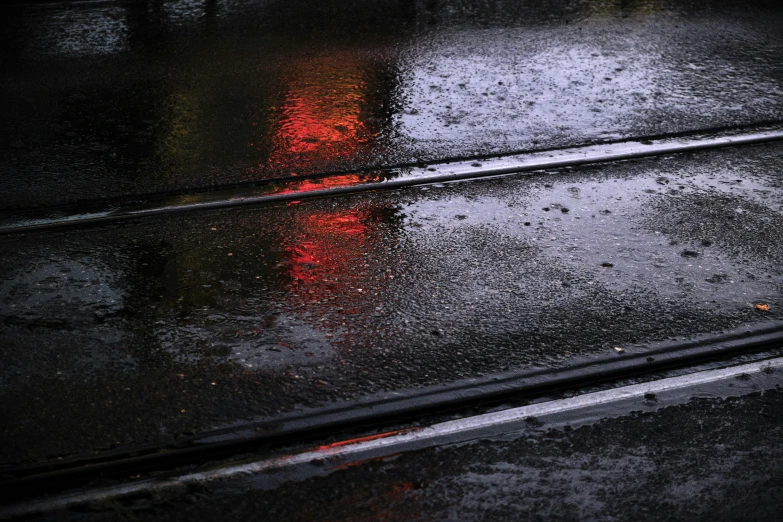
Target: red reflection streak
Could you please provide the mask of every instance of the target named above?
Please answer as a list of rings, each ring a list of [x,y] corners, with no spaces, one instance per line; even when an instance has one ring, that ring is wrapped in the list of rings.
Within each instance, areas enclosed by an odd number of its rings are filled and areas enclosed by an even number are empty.
[[[405,433],[414,430],[408,429],[404,429],[400,430],[397,430],[374,435],[341,441],[326,445],[319,446],[314,449],[317,451],[327,452],[336,448],[364,442],[386,438],[396,435]]]
[[[288,152],[299,153],[313,152],[325,145],[339,144],[344,145],[355,141],[361,124],[358,117],[361,99],[355,96],[351,85],[341,101],[349,103],[342,103],[335,107],[329,107],[328,101],[317,90],[293,93],[285,112],[288,119],[281,130],[279,137],[287,146]],[[350,151],[343,149],[342,153],[347,155]],[[337,87],[345,88],[345,84]]]
[[[280,194],[286,194],[307,192],[354,185],[364,182],[365,178],[357,174],[348,174],[346,175],[339,175],[316,179],[304,179],[300,181],[290,182],[281,190],[276,193]]]
[[[353,461],[347,463],[336,465],[332,469],[336,471],[349,469],[363,465],[376,462],[380,462],[399,457],[402,453],[397,453],[393,454],[387,455],[372,458]]]
[[[314,61],[304,61],[291,68],[294,75],[287,82],[286,97],[279,114],[278,129],[273,139],[274,149],[269,159],[271,164],[283,165],[293,157],[307,158],[305,163],[319,163],[326,156],[354,156],[372,133],[361,117],[367,105],[366,92],[365,69],[358,63],[342,55]]]
[[[299,282],[316,283],[322,280],[325,273],[335,278],[351,274],[353,266],[352,260],[356,254],[355,247],[361,245],[370,231],[362,212],[354,210],[343,212],[317,212],[301,217],[304,233],[294,242],[287,247],[291,260],[290,275]],[[315,284],[309,289],[315,292],[319,285]],[[321,288],[318,294],[326,292],[326,288]]]
[[[281,108],[279,124],[274,140],[275,146],[269,160],[272,165],[286,164],[292,157],[306,158],[306,163],[316,163],[325,157],[357,155],[365,140],[361,137],[370,132],[361,117],[367,104],[364,74],[365,68],[345,55],[313,60],[305,60],[293,67],[294,76],[288,81],[285,101]],[[291,262],[290,273],[297,285],[307,284],[306,291],[316,299],[325,297],[330,289],[319,283],[326,276],[341,278],[352,274],[357,253],[355,247],[362,244],[371,233],[371,220],[366,219],[362,212],[350,211],[346,212],[318,212],[298,217],[300,232],[287,247]],[[356,174],[344,174],[316,179],[305,179],[285,184],[278,194],[300,193],[361,184],[367,177]]]

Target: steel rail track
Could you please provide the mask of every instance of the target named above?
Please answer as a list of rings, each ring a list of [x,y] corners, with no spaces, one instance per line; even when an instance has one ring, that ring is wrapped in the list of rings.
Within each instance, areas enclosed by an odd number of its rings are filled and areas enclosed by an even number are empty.
[[[81,457],[34,465],[0,469],[0,484],[9,499],[68,490],[91,483],[94,479],[121,481],[131,475],[160,473],[187,465],[198,464],[261,450],[268,451],[295,441],[322,441],[349,430],[365,430],[420,420],[434,413],[466,411],[479,406],[615,381],[737,356],[741,354],[783,351],[783,323],[767,324],[688,342],[671,342],[647,348],[628,348],[624,354],[575,359],[566,367],[555,369],[531,369],[414,391],[401,392],[298,414],[291,414],[199,434],[164,445],[157,444],[120,449],[95,456]],[[656,141],[625,142],[493,158],[487,160],[441,164],[409,169],[395,173],[396,178],[322,190],[294,190],[299,180],[267,184],[248,196],[246,188],[200,194],[201,201],[173,202],[141,208],[121,208],[100,216],[80,214],[47,218],[34,223],[22,218],[0,222],[0,234],[43,231],[183,212],[269,203],[442,182],[456,181],[598,163],[754,144],[783,140],[783,128],[709,136],[666,138]]]
[[[410,392],[400,392],[353,403],[328,407],[306,413],[295,414],[203,433],[172,444],[127,448],[90,457],[59,460],[55,462],[0,470],[0,488],[7,493],[6,498],[23,498],[27,495],[62,491],[87,484],[95,480],[123,480],[132,475],[160,472],[187,465],[200,464],[245,453],[271,449],[295,442],[316,441],[327,439],[347,430],[365,430],[409,422],[446,411],[458,412],[481,406],[652,374],[750,353],[768,352],[775,356],[783,352],[783,324],[776,322],[688,342],[667,342],[649,349],[629,347],[623,354],[612,353],[609,357],[585,357],[560,369],[533,369],[472,379],[466,382]]]
[[[141,203],[118,202],[105,204],[86,202],[78,206],[31,210],[7,211],[0,216],[0,235],[55,230],[64,228],[96,225],[155,216],[256,205],[278,203],[304,199],[329,197],[360,192],[387,190],[427,184],[452,182],[594,164],[757,144],[783,140],[783,124],[707,134],[703,133],[655,138],[637,138],[633,140],[569,148],[508,155],[483,159],[434,163],[417,167],[380,168],[370,172],[343,173],[260,182],[257,186],[244,186],[179,194],[166,200]],[[345,178],[343,184],[321,189],[313,187],[327,180],[333,180]]]
[[[165,476],[153,477],[106,486],[100,486],[16,503],[0,509],[0,518],[27,516],[93,503],[138,498],[146,496],[171,494],[193,486],[197,487],[257,476],[239,488],[248,489],[259,487],[259,480],[271,487],[293,475],[301,479],[324,474],[356,463],[447,444],[461,443],[481,438],[491,438],[540,426],[543,422],[550,426],[581,424],[597,417],[615,416],[639,407],[637,402],[644,398],[646,405],[659,407],[682,402],[687,390],[708,387],[716,392],[722,385],[725,395],[740,395],[748,392],[736,389],[730,381],[737,378],[749,381],[753,376],[768,375],[765,386],[780,386],[782,381],[783,357],[778,356],[760,361],[691,373],[596,391],[590,391],[563,398],[409,428],[398,429],[287,452],[277,455],[242,459],[194,470],[184,470]],[[237,493],[237,484],[228,486],[230,493]]]

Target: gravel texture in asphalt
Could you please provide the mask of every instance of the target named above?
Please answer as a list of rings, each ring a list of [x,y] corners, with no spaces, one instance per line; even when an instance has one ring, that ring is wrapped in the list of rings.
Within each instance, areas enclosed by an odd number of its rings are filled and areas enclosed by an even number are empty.
[[[0,343],[3,359],[0,399],[2,463],[15,464],[149,443],[158,444],[227,424],[394,392],[531,367],[560,368],[579,356],[620,357],[613,347],[635,352],[656,341],[681,340],[753,323],[783,320],[781,289],[783,242],[770,240],[782,228],[781,144],[769,144],[516,176],[187,215],[57,233],[8,236],[0,239],[4,253],[0,277]]]
[[[679,405],[590,422],[585,425],[548,426],[534,422],[520,432],[497,439],[426,449],[382,459],[358,462],[327,474],[288,482],[272,490],[252,486],[252,477],[188,488],[173,495],[145,496],[130,502],[96,502],[77,511],[62,511],[49,514],[52,520],[158,520],[212,520],[216,518],[254,518],[260,515],[275,520],[407,521],[412,520],[740,520],[757,521],[776,520],[783,506],[783,472],[777,464],[783,457],[783,390],[777,387],[733,398],[701,397]],[[639,405],[639,410],[649,410],[649,404]]]
[[[0,172],[1,208],[9,209],[251,181],[255,180],[556,147],[783,119],[782,11],[771,1],[503,1],[478,4],[466,1],[419,2],[413,0],[272,2],[179,0],[159,3],[119,1],[32,3],[0,7],[4,55],[0,70]]]

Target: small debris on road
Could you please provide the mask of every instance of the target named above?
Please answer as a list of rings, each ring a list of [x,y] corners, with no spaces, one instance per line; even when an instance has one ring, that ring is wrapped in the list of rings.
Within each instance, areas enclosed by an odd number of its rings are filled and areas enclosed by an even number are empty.
[[[768,311],[770,310],[770,306],[768,304],[764,303],[759,303],[754,305],[754,308],[761,311]]]

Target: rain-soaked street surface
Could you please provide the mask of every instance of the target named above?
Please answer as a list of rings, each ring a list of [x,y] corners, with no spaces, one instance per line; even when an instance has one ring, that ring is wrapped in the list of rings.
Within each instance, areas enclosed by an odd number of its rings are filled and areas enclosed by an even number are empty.
[[[65,232],[4,236],[0,287],[4,362],[0,401],[4,418],[2,456],[7,465],[166,441],[241,421],[270,418],[296,408],[313,409],[341,401],[531,367],[560,368],[580,356],[617,357],[615,345],[635,353],[657,341],[689,338],[756,323],[781,324],[783,242],[768,240],[783,226],[782,145],[776,143],[499,178],[193,214]]]
[[[733,364],[727,356],[768,357],[783,339],[783,11],[775,2],[628,0],[534,2],[435,0],[324,1],[178,0],[170,1],[98,0],[85,2],[26,2],[0,7],[0,250],[0,475],[4,490],[44,495],[47,476],[115,466],[101,480],[122,480],[181,467],[185,453],[237,458],[240,446],[272,449],[318,426],[318,444],[373,432],[363,412],[384,416],[383,423],[431,423],[436,416],[469,415],[500,404],[482,399],[522,401],[519,383],[592,374],[577,385],[616,386],[624,378],[656,379],[657,372],[694,372],[697,364]],[[751,379],[736,396],[716,394],[647,411],[550,431],[531,421],[530,431],[499,440],[431,448],[388,461],[353,464],[339,473],[305,478],[278,491],[189,497],[205,520],[235,501],[239,515],[261,509],[282,519],[332,519],[523,518],[599,518],[608,511],[655,520],[670,507],[673,518],[765,518],[781,505],[778,470],[765,465],[780,458],[780,385],[757,388]],[[596,154],[586,161],[488,176],[497,165]],[[673,153],[668,147],[712,141],[713,149]],[[434,182],[439,175],[462,169],[461,181]],[[167,516],[191,517],[179,498]],[[167,456],[149,469],[121,468]],[[343,424],[325,422],[327,414],[342,415]],[[126,515],[139,506],[114,506]],[[515,507],[508,496],[529,499]]]
[[[623,417],[555,425],[536,423],[505,437],[442,446],[379,459],[370,459],[325,472],[329,465],[322,465],[278,488],[266,488],[263,476],[221,481],[182,489],[178,494],[153,495],[126,502],[99,500],[78,511],[55,511],[45,520],[113,520],[130,512],[133,520],[213,520],[218,518],[251,519],[260,516],[276,520],[318,521],[501,520],[666,520],[765,521],[778,519],[783,503],[783,472],[778,464],[783,457],[779,438],[783,421],[783,391],[775,389],[738,397],[703,397],[654,411],[650,404],[639,404],[635,413]]]
[[[520,2],[515,0],[490,2],[399,0],[321,2],[222,0],[145,2],[129,1],[26,3],[2,7],[3,45],[0,134],[2,209],[230,184],[272,178],[576,145],[591,142],[750,124],[783,118],[782,12],[774,2],[634,0]]]

